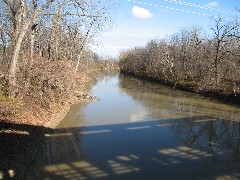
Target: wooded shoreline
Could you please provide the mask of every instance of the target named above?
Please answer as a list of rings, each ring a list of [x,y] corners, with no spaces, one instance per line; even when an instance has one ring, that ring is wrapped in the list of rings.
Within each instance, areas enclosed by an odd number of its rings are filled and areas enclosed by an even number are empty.
[[[239,104],[240,94],[240,59],[239,50],[240,46],[239,29],[239,25],[238,20],[226,22],[222,18],[214,19],[210,29],[205,30],[202,28],[196,27],[184,28],[172,35],[165,38],[152,40],[142,47],[135,47],[121,52],[119,59],[119,65],[121,71],[135,76],[160,82],[171,87],[204,95],[210,97],[224,100]]]

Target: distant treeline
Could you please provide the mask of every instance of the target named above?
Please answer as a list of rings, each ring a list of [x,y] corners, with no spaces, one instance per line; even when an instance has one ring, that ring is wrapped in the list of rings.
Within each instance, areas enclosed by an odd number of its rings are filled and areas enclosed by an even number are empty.
[[[177,33],[167,38],[159,40],[152,40],[144,47],[137,47],[120,53],[120,68],[122,72],[133,74],[133,75],[156,80],[174,87],[201,93],[211,93],[223,96],[240,96],[240,46],[239,25],[238,21],[230,22],[226,23],[220,18],[215,20],[211,28],[206,33],[202,28],[196,27],[184,29],[181,30]]]

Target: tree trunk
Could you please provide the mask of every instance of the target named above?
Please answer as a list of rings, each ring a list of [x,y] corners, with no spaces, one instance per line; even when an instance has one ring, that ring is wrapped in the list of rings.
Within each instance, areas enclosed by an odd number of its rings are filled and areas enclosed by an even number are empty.
[[[54,0],[48,0],[43,6],[38,9],[35,10],[31,18],[26,18],[26,7],[24,3],[24,1],[20,1],[20,8],[22,8],[21,12],[18,13],[19,19],[14,19],[21,29],[18,30],[18,34],[17,32],[13,32],[16,33],[16,34],[14,34],[16,38],[16,43],[14,44],[14,48],[11,62],[9,72],[9,88],[8,93],[9,97],[14,98],[16,95],[16,76],[18,59],[22,43],[24,37],[31,23],[34,22],[37,17],[41,11],[50,5],[53,1]],[[4,0],[4,1],[10,8],[11,10],[10,4],[8,0]]]
[[[30,58],[32,59],[33,58],[34,50],[35,36],[36,25],[37,26],[35,23],[34,25],[32,25],[30,37]]]
[[[6,63],[7,59],[7,41],[5,36],[4,35],[3,31],[1,31],[1,37],[3,49],[3,59]]]
[[[50,55],[49,53],[50,57],[48,57],[54,60],[58,60],[59,56],[58,58],[59,51],[58,53],[59,49],[58,50],[59,46],[59,28],[61,23],[62,17],[62,13],[63,9],[66,4],[66,0],[64,0],[64,1],[60,6],[55,17],[54,18],[51,32],[50,49]]]
[[[21,47],[22,42],[27,30],[29,26],[31,21],[29,19],[25,24],[22,30],[19,34],[19,37],[17,39],[16,44],[14,48],[12,59],[10,66],[9,75],[9,97],[14,98],[16,94],[16,79],[17,65],[19,54]]]
[[[32,59],[33,58],[34,50],[34,46],[35,36],[33,31],[31,34],[30,47],[30,58]]]

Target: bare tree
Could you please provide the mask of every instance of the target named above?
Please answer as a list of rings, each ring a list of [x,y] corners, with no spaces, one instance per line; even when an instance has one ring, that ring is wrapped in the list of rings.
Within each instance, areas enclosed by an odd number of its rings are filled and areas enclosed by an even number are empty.
[[[218,71],[219,73],[218,67],[219,69],[219,64],[232,53],[231,48],[232,50],[232,40],[231,35],[236,33],[237,30],[239,25],[236,23],[231,23],[233,22],[228,23],[224,23],[221,17],[220,19],[214,20],[216,26],[210,29],[213,30],[215,36],[213,41],[214,49],[213,60],[215,72],[215,83],[217,87],[219,84],[219,76]]]
[[[106,20],[107,16],[107,14],[106,16],[109,7],[112,3],[112,0],[108,0],[106,4],[101,7],[99,7],[100,1],[97,2],[97,4],[88,4],[88,10],[86,14],[84,15],[88,18],[86,19],[90,19],[89,24],[88,24],[86,33],[83,38],[82,44],[80,46],[80,51],[78,56],[74,74],[76,74],[77,71],[79,66],[83,51],[90,38],[91,34],[91,32],[93,37],[94,33],[97,33],[97,29],[101,29],[102,23]],[[95,27],[95,32],[94,30]]]
[[[174,87],[183,87],[189,90],[193,90],[199,92],[215,92],[227,96],[240,94],[240,78],[240,70],[239,72],[240,60],[239,51],[240,43],[239,38],[235,35],[239,33],[239,21],[225,22],[220,18],[215,20],[213,25],[207,36],[201,28],[195,27],[188,29],[185,28],[181,30],[173,35],[158,42],[155,40],[148,43],[146,47],[139,48],[134,48],[121,53],[120,58],[120,65],[121,71],[158,80]]]
[[[27,12],[28,8],[30,5],[25,3],[23,0],[20,0],[18,4],[17,1],[3,0],[10,11],[13,25],[13,38],[12,43],[14,44],[13,53],[11,60],[11,62],[9,72],[9,96],[11,97],[15,97],[16,76],[17,66],[19,54],[23,39],[29,27],[36,19],[42,11],[50,5],[53,1],[54,0],[49,0],[41,6],[35,9],[34,10],[32,14],[28,18],[27,16]]]

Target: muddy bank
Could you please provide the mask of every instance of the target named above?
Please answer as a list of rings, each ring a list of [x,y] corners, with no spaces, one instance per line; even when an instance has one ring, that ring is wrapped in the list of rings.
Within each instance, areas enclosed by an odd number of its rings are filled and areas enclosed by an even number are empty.
[[[88,93],[91,87],[92,81],[90,77],[90,73],[85,72],[78,76],[76,80],[76,84],[73,90],[68,90],[64,96],[68,96],[68,98],[66,97],[62,100],[56,101],[56,103],[53,102],[44,104],[47,98],[43,98],[37,99],[28,99],[22,98],[11,99],[7,97],[0,96],[0,122],[3,122],[15,124],[26,124],[36,126],[40,126],[48,128],[52,128],[56,127],[68,111],[71,105],[77,103],[95,101],[96,97],[93,96]],[[53,93],[57,94],[58,92],[56,89]],[[53,97],[49,97],[50,100]]]
[[[44,121],[43,127],[48,128],[52,128],[54,129],[61,121],[65,116],[69,110],[71,106],[71,105],[80,103],[85,102],[92,102],[97,101],[97,97],[92,95],[88,93],[87,93],[79,92],[81,93],[76,93],[73,98],[68,104],[64,106],[58,111],[54,112],[51,118],[49,118],[45,123]]]
[[[169,81],[158,79],[157,79],[150,77],[142,76],[131,73],[121,70],[120,72],[123,74],[130,76],[131,76],[145,80],[146,80],[159,83],[166,86],[176,89],[182,90],[183,91],[195,93],[203,96],[208,98],[215,99],[219,100],[225,103],[227,103],[239,105],[240,103],[240,94],[238,93],[232,94],[234,93],[226,94],[219,90],[218,91],[210,90],[206,91],[204,90],[202,91],[197,89],[197,87],[193,85],[187,84],[177,84]]]

